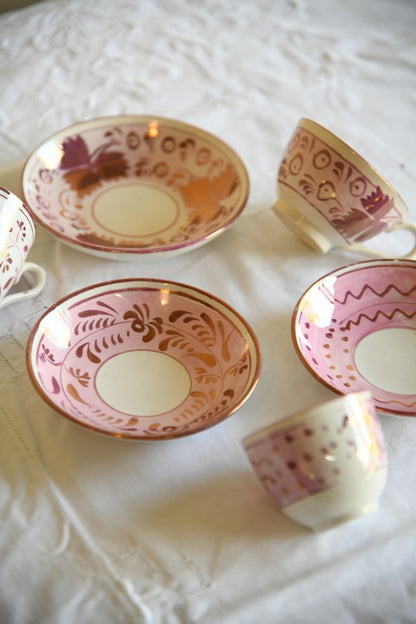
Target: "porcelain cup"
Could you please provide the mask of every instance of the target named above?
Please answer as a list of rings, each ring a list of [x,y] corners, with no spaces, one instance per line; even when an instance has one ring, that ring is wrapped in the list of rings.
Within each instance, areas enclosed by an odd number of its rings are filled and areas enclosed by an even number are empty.
[[[409,230],[415,238],[411,251],[401,257],[416,258],[416,224],[407,221],[409,211],[403,200],[391,185],[360,155],[326,128],[309,119],[302,117],[283,155],[278,174],[278,199],[274,206],[274,211],[280,218],[302,241],[315,250],[325,253],[334,248],[342,248],[374,257],[383,257],[383,253],[361,243],[382,232],[390,233],[398,229]]]
[[[382,431],[371,395],[367,390],[342,396],[277,422],[245,438],[241,443],[256,474],[281,511],[296,522],[313,530],[322,530],[376,511],[387,477],[387,462]]]
[[[25,261],[35,239],[35,223],[28,209],[18,197],[0,186],[0,308],[35,296],[41,292],[45,284],[46,273],[43,268],[34,263]],[[17,284],[23,274],[28,274],[31,283],[31,287],[15,292],[9,292],[13,286]]]

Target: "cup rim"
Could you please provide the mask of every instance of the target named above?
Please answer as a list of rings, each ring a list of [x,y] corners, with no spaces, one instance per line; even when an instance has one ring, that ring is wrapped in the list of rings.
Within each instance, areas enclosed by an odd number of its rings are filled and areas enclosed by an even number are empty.
[[[348,143],[327,127],[312,119],[307,117],[301,117],[296,128],[303,128],[315,134],[318,130],[344,149],[352,153],[354,157],[358,162],[357,168],[362,169],[364,174],[372,181],[380,180],[385,187],[389,190],[392,196],[394,196],[394,201],[398,203],[396,207],[400,213],[402,220],[409,215],[409,211],[408,206],[400,194],[389,180],[385,176],[354,148]],[[335,151],[338,149],[332,145],[328,146]]]
[[[363,389],[363,390],[340,395],[336,396],[332,398],[315,403],[307,408],[296,411],[281,419],[273,421],[272,423],[261,428],[244,437],[241,441],[242,446],[246,449],[255,443],[267,438],[273,433],[281,430],[293,424],[294,425],[314,411],[327,406],[332,406],[345,401],[348,397],[352,397],[356,398],[361,397],[368,400],[372,400],[371,391]]]
[[[18,203],[19,201],[19,210],[25,214],[25,215],[31,223],[35,236],[36,232],[36,220],[31,210],[22,198],[11,191],[5,187],[0,185],[0,199],[6,201],[10,198],[15,198]]]

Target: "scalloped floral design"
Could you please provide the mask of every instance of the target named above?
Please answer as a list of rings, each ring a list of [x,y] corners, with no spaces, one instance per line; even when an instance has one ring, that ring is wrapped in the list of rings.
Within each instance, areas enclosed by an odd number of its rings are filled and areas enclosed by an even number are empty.
[[[206,242],[229,226],[244,208],[248,194],[248,177],[244,166],[238,156],[224,143],[210,134],[182,123],[165,120],[151,120],[141,117],[114,118],[103,122],[86,122],[60,133],[39,147],[32,155],[25,168],[23,183],[26,200],[43,226],[66,242],[92,253],[107,254],[114,258],[127,254],[181,251]],[[128,192],[132,194],[131,201],[137,210],[137,220],[148,208],[134,195],[140,188],[153,189],[164,196],[173,213],[149,228],[128,228],[119,226],[117,216]],[[98,215],[101,198],[110,191],[114,193],[114,209],[111,226]]]
[[[256,339],[245,322],[232,311],[206,294],[200,299],[197,291],[166,283],[159,287],[158,283],[136,281],[98,286],[78,296],[72,296],[46,313],[33,332],[28,351],[28,363],[34,383],[43,397],[57,409],[77,422],[93,429],[121,437],[144,438],[172,437],[192,433],[218,423],[234,411],[249,395],[257,382],[260,358]],[[136,351],[166,354],[181,364],[187,371],[190,381],[189,392],[179,405],[165,413],[153,415],[125,413],[108,404],[100,395],[96,380],[102,366],[111,359],[121,354]],[[162,393],[165,380],[160,379],[159,384]]]

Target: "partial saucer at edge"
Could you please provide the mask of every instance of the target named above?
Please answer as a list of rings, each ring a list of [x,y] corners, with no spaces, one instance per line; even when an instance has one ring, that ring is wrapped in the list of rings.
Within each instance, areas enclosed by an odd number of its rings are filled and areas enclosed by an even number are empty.
[[[229,227],[244,209],[249,194],[249,180],[246,168],[238,155],[221,139],[197,127],[178,121],[164,118],[138,115],[121,115],[94,119],[78,123],[54,134],[35,149],[25,163],[22,180],[24,198],[39,223],[64,242],[82,251],[107,258],[130,260],[139,254],[174,254],[189,250],[208,242]]]
[[[160,440],[188,435],[218,424],[238,409],[250,396],[256,385],[260,374],[261,358],[258,341],[252,329],[240,315],[224,302],[212,295],[196,288],[175,282],[147,279],[129,279],[98,284],[69,295],[45,312],[33,329],[27,347],[27,365],[30,377],[38,393],[55,410],[85,428],[114,437],[133,440]]]
[[[361,262],[335,270],[317,281],[303,294],[295,308],[292,319],[292,337],[297,352],[304,365],[319,381],[338,393],[346,393],[367,389],[371,391],[376,407],[379,411],[397,415],[416,416],[416,261],[387,259]]]

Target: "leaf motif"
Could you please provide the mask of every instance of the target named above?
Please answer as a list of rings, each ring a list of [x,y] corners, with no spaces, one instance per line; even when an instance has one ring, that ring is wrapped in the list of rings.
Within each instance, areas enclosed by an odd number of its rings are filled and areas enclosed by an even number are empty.
[[[51,379],[53,389],[52,392],[54,394],[59,394],[60,392],[60,386],[58,382],[55,377],[52,376]]]
[[[81,319],[82,318],[99,315],[108,315],[112,314],[103,310],[92,309],[89,309],[79,312],[78,315]]]
[[[73,189],[77,191],[80,196],[91,191],[93,187],[100,185],[103,179],[110,179],[127,175],[128,164],[122,152],[116,151],[108,151],[115,141],[111,141],[99,147],[91,155],[88,151],[88,147],[80,135],[68,138],[63,141],[62,146],[64,152],[60,163],[60,167],[64,172],[63,177]]]
[[[341,161],[336,161],[334,164],[333,173],[337,176],[338,180],[340,180],[342,176],[343,170],[344,172],[345,164]]]
[[[238,182],[236,178],[236,172],[231,164],[227,164],[224,170],[220,172],[214,177],[209,177],[194,179],[190,180],[188,184],[179,189],[183,199],[189,210],[191,222],[204,223],[211,221],[216,218],[221,208],[220,202],[230,196],[235,189]]]
[[[68,370],[70,374],[74,377],[75,377],[79,384],[83,386],[84,387],[88,387],[90,379],[88,372],[86,372],[82,374],[81,369],[77,368],[75,371],[71,366]]]
[[[13,277],[10,277],[7,281],[4,286],[4,290],[8,290],[7,289],[13,281]]]
[[[178,345],[179,343],[179,339],[175,340],[175,341],[171,338],[167,338],[159,342],[159,350],[165,352],[171,344],[174,347]]]
[[[137,314],[134,312],[130,310],[130,311],[125,312],[124,316],[122,317],[126,320],[132,319],[136,319],[137,318]]]
[[[146,334],[142,337],[144,343],[145,342],[147,343],[153,340],[156,334],[156,330],[152,326],[148,325],[148,329]]]
[[[201,317],[204,321],[209,327],[214,335],[215,335],[215,327],[214,323],[211,318],[206,312],[202,312],[201,315]]]
[[[84,350],[86,350],[86,354],[88,358],[92,363],[97,364],[101,362],[100,358],[97,357],[91,350],[88,342],[81,344],[75,351],[77,357],[82,358],[84,355]]]
[[[183,350],[186,346],[189,346],[189,342],[183,335],[183,334],[178,331],[174,330],[165,330],[168,337],[160,341],[159,346],[160,351],[166,351],[170,345],[174,347],[178,347]]]
[[[115,313],[117,313],[117,310],[108,304],[103,301],[97,301],[97,305],[108,309]]]
[[[212,368],[216,365],[217,361],[214,355],[213,355],[209,353],[192,353],[191,356],[199,359],[203,362],[209,367]]]
[[[220,321],[222,320],[218,321],[218,327],[219,327],[223,342],[222,349],[222,355],[224,360],[228,362],[229,361],[231,357],[229,349],[228,344],[231,334],[231,331],[227,338],[225,335],[225,327],[222,321]]]
[[[299,187],[304,194],[311,194],[313,190],[314,186],[313,188],[312,184],[304,179],[303,179],[299,181]]]
[[[185,314],[189,314],[186,311],[182,310],[176,310],[169,315],[169,321],[171,322],[175,322]]]
[[[76,389],[72,384],[67,384],[66,390],[71,397],[77,401],[86,405],[90,405],[87,403],[81,398]]]
[[[130,427],[130,428],[135,426],[136,425],[137,425],[139,419],[136,417],[131,417],[127,423],[126,422],[125,427]]]
[[[70,169],[88,164],[89,160],[89,156],[88,149],[84,140],[79,135],[74,137],[70,137],[64,140],[62,144],[63,154],[60,164],[60,168],[64,170]]]

